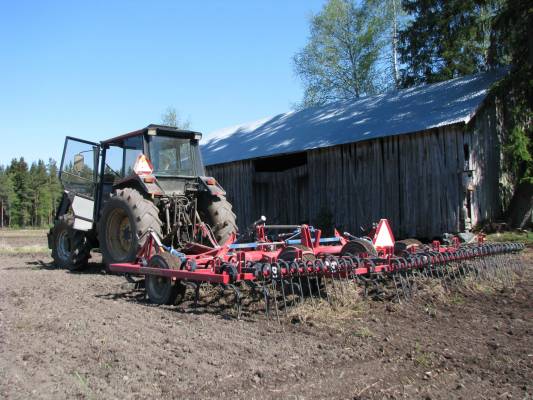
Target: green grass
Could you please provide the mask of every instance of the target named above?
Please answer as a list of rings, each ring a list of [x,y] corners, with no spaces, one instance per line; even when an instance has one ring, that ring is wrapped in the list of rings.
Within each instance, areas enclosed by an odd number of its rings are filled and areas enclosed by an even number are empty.
[[[361,327],[354,332],[354,335],[361,338],[368,338],[373,337],[373,334],[371,330],[367,327]]]
[[[496,233],[487,235],[486,240],[490,242],[517,242],[524,243],[531,246],[533,245],[533,232],[529,231],[520,232],[516,231],[508,231],[506,232]]]
[[[6,255],[27,254],[37,254],[48,253],[51,251],[47,247],[43,246],[35,245],[33,246],[24,246],[18,247],[4,246],[0,246],[0,255]]]
[[[10,238],[31,237],[37,237],[46,236],[48,229],[15,229],[5,228],[0,230],[0,238]]]

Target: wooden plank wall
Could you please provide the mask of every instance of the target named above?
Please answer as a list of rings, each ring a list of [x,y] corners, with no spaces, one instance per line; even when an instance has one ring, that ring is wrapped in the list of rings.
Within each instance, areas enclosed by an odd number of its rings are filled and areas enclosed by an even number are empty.
[[[316,223],[324,209],[330,212],[337,228],[359,234],[359,226],[368,226],[381,218],[389,218],[396,236],[431,238],[446,232],[458,232],[464,228],[465,189],[463,184],[464,156],[464,144],[468,142],[470,149],[470,166],[474,171],[476,189],[472,197],[472,215],[474,223],[497,216],[501,211],[494,179],[498,166],[495,162],[499,153],[496,139],[484,133],[491,132],[494,121],[488,112],[486,117],[475,119],[466,129],[462,123],[413,134],[396,136],[308,151],[306,165],[279,172],[254,172],[254,162],[250,160],[207,166],[208,173],[217,178],[225,189],[237,215],[241,230],[263,214],[273,223]]]
[[[494,220],[502,216],[503,210],[503,192],[505,183],[501,182],[502,175],[500,146],[504,129],[502,125],[501,111],[496,102],[494,98],[485,102],[485,106],[477,113],[475,118],[468,125],[465,135],[465,143],[469,144],[471,153],[470,162],[470,168],[475,169],[473,178],[474,188],[472,195],[472,219],[474,224],[489,220]]]

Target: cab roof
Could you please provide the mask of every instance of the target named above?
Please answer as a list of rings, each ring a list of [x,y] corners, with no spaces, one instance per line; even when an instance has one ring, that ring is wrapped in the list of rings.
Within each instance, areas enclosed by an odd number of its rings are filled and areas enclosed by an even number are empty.
[[[147,127],[118,136],[101,142],[102,145],[107,145],[118,144],[127,138],[146,134],[150,131],[155,131],[155,136],[160,134],[190,139],[195,139],[199,140],[203,134],[195,131],[179,129],[171,126],[153,124],[147,125]]]

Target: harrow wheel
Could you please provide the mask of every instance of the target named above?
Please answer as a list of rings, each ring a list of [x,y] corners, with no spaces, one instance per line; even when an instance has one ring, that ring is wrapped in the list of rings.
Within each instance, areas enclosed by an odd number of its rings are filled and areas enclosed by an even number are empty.
[[[360,254],[367,254],[370,256],[377,256],[377,252],[372,243],[369,241],[362,239],[352,239],[344,245],[341,251],[341,255],[349,255],[356,256]]]
[[[407,252],[413,248],[422,248],[423,246],[422,242],[416,239],[410,238],[408,239],[400,240],[395,242],[394,247],[394,251],[395,255],[404,255],[406,251]]]
[[[149,300],[153,303],[161,305],[169,305],[174,304],[179,301],[183,300],[186,290],[186,286],[180,281],[166,277],[154,275],[146,275],[145,286]],[[150,260],[149,265],[150,268],[173,269],[180,269],[176,259],[167,253],[162,253],[153,256]]]

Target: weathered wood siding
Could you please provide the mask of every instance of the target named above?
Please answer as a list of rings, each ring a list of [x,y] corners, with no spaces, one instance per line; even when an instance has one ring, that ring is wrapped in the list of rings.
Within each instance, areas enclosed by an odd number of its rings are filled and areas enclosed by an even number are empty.
[[[360,226],[368,226],[381,218],[388,218],[397,237],[420,237],[431,238],[446,232],[456,232],[464,229],[465,218],[470,214],[473,224],[485,219],[497,217],[501,211],[498,193],[498,165],[499,150],[498,139],[493,137],[496,121],[490,111],[475,119],[466,127],[462,123],[412,134],[388,137],[367,141],[307,151],[307,164],[278,172],[255,172],[254,160],[207,166],[208,173],[218,179],[225,189],[237,215],[239,225],[242,229],[263,214],[267,216],[270,223],[304,223],[319,224],[325,212],[332,215],[336,227],[358,234]],[[465,168],[473,170],[474,191],[471,196],[470,213],[466,210]]]

